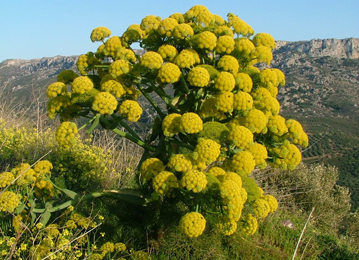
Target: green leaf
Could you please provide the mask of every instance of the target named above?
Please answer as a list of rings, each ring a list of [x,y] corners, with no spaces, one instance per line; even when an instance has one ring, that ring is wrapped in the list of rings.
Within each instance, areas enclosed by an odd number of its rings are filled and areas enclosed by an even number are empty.
[[[72,199],[75,199],[76,198],[78,194],[76,192],[66,189],[61,189],[62,192],[66,194],[66,195]]]
[[[101,114],[97,113],[99,114],[96,114],[96,115],[91,126],[87,131],[88,135],[89,134],[98,126]]]
[[[45,208],[48,209],[52,208],[53,206],[51,202],[46,202],[45,204]]]
[[[103,194],[106,195],[122,200],[135,204],[139,205],[143,205],[145,204],[145,200],[141,194],[138,190],[130,189],[123,189],[119,190],[114,190],[104,191]]]
[[[35,207],[35,203],[33,199],[28,199],[28,203],[30,204],[30,208],[34,208]]]
[[[36,214],[32,212],[30,212],[31,216],[31,227],[35,222],[36,218]]]
[[[58,176],[60,177],[55,177],[54,182],[55,185],[61,189],[65,189],[66,188],[65,179],[63,176]]]
[[[14,213],[16,214],[16,215],[21,213],[24,209],[25,208],[25,204],[21,202],[20,202],[18,206],[16,208]]]
[[[47,210],[41,215],[41,219],[40,223],[44,225],[42,226],[46,226],[46,225],[50,219],[51,215],[51,213]]]

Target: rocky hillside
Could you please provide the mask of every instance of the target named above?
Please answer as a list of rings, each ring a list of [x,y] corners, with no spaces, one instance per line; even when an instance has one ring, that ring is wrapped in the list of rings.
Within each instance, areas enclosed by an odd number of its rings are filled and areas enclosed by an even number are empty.
[[[334,39],[316,40],[296,42],[277,42],[277,47],[274,52],[274,57],[272,65],[282,70],[286,75],[287,82],[286,86],[280,89],[280,101],[283,106],[283,112],[288,113],[302,114],[308,116],[324,116],[345,117],[350,116],[357,117],[357,113],[359,102],[359,72],[357,68],[359,67],[359,39],[353,38],[340,40]]]
[[[27,60],[15,59],[17,60],[6,60],[0,63],[0,88],[4,94],[13,98],[24,96],[28,96],[33,91],[40,88],[42,89],[46,87],[49,83],[54,81],[58,73],[65,69],[75,69],[75,64],[78,56],[62,57],[64,56],[55,56],[57,57]]]

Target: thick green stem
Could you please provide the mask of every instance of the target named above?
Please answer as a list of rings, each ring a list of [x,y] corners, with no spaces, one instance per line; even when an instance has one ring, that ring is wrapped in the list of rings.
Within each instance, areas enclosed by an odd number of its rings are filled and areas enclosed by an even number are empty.
[[[190,92],[186,82],[183,75],[183,70],[180,77],[180,81],[182,88],[183,86],[183,89],[187,95],[189,92]]]
[[[157,112],[161,118],[162,119],[164,119],[165,115],[158,106],[156,102],[147,94],[149,93],[146,93],[140,84],[136,84],[137,87],[141,92],[154,108]]]
[[[154,152],[158,151],[157,150],[155,147],[151,146],[144,142],[131,135],[128,134],[122,131],[117,128],[112,129],[110,130],[112,131],[118,135],[126,138],[140,146],[147,150]]]
[[[81,197],[77,196],[75,199],[69,200],[61,204],[51,208],[45,208],[39,209],[35,208],[31,210],[33,211],[31,212],[40,214],[46,212],[44,211],[48,211],[51,213],[61,210],[62,210],[70,206],[75,205],[81,202],[86,201],[90,199],[98,198],[103,196],[114,197],[118,199],[124,200],[135,204],[144,206],[145,204],[145,200],[137,190],[133,189],[123,189],[121,190],[105,190],[101,192],[95,192],[87,194]]]
[[[133,136],[142,141],[142,140],[134,130],[125,122],[122,119],[118,121],[120,124],[122,126]]]
[[[111,128],[109,129],[118,135],[126,138],[127,139],[149,151],[156,152],[157,150],[155,147],[151,146],[139,139],[129,134],[122,131],[117,128]],[[110,122],[105,118],[101,117],[102,122],[106,125],[109,126],[110,124]]]
[[[177,107],[172,104],[171,101],[172,103],[172,98],[166,94],[163,90],[159,90],[161,89],[155,87],[155,86],[152,85],[150,86],[152,90],[156,92],[159,97],[165,102],[167,106],[171,107],[174,111],[175,112],[179,113],[180,112]]]

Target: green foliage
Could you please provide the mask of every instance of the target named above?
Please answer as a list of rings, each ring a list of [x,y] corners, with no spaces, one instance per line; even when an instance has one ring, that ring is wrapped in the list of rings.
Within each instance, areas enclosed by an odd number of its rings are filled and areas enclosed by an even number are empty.
[[[336,184],[339,174],[338,170],[332,166],[314,165],[307,166],[303,164],[293,171],[284,171],[282,172],[274,170],[265,173],[258,176],[263,184],[262,186],[264,190],[271,190],[276,189],[275,193],[280,205],[291,208],[308,212],[314,207],[315,209],[313,216],[317,226],[322,230],[329,234],[337,234],[344,218],[350,212],[350,195],[348,189]]]

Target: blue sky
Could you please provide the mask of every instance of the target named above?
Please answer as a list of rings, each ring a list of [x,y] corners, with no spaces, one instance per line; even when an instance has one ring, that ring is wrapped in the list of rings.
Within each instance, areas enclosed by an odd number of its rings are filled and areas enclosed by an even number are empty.
[[[1,11],[0,20],[1,27],[0,34],[0,62],[6,59],[29,59],[55,56],[60,55],[77,55],[96,50],[100,43],[92,43],[89,38],[92,29],[101,26],[106,26],[112,31],[112,35],[121,35],[130,24],[140,24],[143,17],[152,14],[165,18],[175,12],[184,13],[194,5],[199,4],[205,5],[211,12],[226,18],[227,13],[232,12],[251,25],[256,33],[263,32],[272,34],[276,40],[284,40],[291,41],[332,38],[342,39],[352,37],[359,38],[359,0],[269,0],[224,0],[208,1],[178,0],[157,1],[141,0],[132,1],[110,0],[63,0],[59,1],[51,0],[0,0]]]

